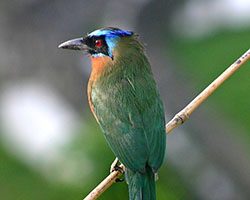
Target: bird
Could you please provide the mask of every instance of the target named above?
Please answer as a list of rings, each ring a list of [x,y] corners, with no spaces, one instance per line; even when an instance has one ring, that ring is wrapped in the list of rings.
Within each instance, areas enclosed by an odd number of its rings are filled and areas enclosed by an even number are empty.
[[[163,163],[165,155],[166,143],[165,117],[163,103],[154,78],[150,64],[145,52],[145,47],[139,40],[139,35],[133,32],[113,27],[106,27],[94,31],[82,37],[70,40],[63,43],[58,46],[59,48],[75,50],[79,50],[86,53],[90,56],[92,64],[92,68],[87,91],[89,104],[92,112],[97,122],[100,126],[106,140],[114,154],[125,167],[125,177],[129,190],[129,200],[156,200],[155,180],[159,169]]]

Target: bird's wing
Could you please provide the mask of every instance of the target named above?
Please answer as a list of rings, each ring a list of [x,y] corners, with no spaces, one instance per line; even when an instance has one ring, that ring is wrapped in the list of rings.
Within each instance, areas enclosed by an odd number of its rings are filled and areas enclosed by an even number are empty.
[[[147,162],[152,168],[158,169],[162,163],[165,151],[166,136],[165,133],[165,123],[163,107],[159,94],[152,76],[149,81],[144,77],[137,77],[136,79],[122,78],[108,86],[102,87],[98,87],[92,91],[92,98],[94,111],[98,119],[105,137],[114,153],[125,166],[134,171],[143,171]]]

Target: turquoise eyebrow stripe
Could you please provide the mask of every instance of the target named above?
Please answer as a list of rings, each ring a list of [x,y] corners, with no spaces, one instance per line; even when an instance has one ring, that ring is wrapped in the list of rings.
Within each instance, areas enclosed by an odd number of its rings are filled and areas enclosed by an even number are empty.
[[[104,36],[102,35],[107,36],[127,36],[125,35],[129,36],[133,34],[131,31],[117,30],[113,31],[109,30],[98,30],[94,31],[87,36]]]

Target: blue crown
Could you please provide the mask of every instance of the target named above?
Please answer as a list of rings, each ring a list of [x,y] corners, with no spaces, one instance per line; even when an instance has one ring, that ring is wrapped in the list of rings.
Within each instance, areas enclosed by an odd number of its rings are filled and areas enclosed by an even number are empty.
[[[96,30],[89,34],[88,36],[97,36],[95,37],[102,36],[112,37],[119,36],[129,36],[133,35],[133,32],[131,31],[127,31],[116,28],[110,27],[106,28],[104,28]]]

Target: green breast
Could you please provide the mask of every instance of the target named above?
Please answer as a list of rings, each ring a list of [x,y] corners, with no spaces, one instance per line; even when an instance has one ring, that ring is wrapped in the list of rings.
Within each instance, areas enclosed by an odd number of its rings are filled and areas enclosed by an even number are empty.
[[[165,124],[163,106],[158,92],[153,79],[152,74],[148,74],[146,77],[141,74],[133,74],[133,76],[110,74],[109,78],[98,81],[93,84],[91,96],[92,97],[93,107],[105,137],[114,153],[125,166],[135,171],[142,171],[144,168],[146,163],[148,162],[152,168],[158,169],[162,163],[165,150],[165,142],[166,138],[165,131]]]
[[[141,50],[139,56],[135,54],[131,54],[127,57],[122,57],[113,65],[107,66],[107,70],[102,73],[97,80],[93,83],[91,95],[94,111],[99,121],[105,137],[113,152],[126,167],[135,171],[143,171],[147,163],[157,171],[163,161],[165,152],[166,143],[165,124],[164,111],[161,99],[154,80],[149,63],[143,52]]]

